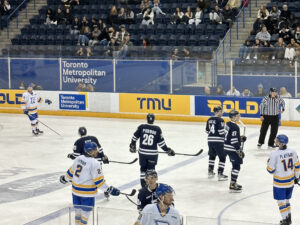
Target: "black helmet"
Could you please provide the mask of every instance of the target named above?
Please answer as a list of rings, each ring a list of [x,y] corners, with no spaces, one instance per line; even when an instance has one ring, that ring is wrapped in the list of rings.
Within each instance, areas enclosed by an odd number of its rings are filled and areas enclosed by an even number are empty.
[[[149,124],[153,124],[155,119],[155,118],[154,114],[150,113],[147,115],[147,121]]]
[[[270,92],[277,92],[277,89],[273,87],[271,89],[270,87]]]
[[[232,118],[240,114],[239,113],[239,112],[235,110],[231,110],[229,113],[229,118]]]
[[[87,134],[87,129],[84,127],[80,127],[78,130],[78,134],[81,136],[83,136]]]
[[[216,113],[220,111],[222,111],[222,107],[219,105],[217,106],[215,106],[213,110],[214,112],[215,113]]]
[[[145,174],[145,178],[147,178],[149,176],[156,176],[157,178],[157,173],[154,169],[150,169],[146,171]]]

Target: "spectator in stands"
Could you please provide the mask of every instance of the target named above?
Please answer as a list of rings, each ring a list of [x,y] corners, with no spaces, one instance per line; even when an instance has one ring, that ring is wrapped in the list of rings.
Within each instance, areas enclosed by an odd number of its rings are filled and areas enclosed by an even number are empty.
[[[101,33],[98,28],[99,27],[95,27],[92,32],[91,39],[90,41],[89,39],[89,46],[94,46],[99,44],[99,37]]]
[[[253,95],[249,89],[247,88],[245,88],[242,93],[242,96],[245,97],[252,97]]]
[[[149,38],[146,38],[142,40],[142,44],[144,48],[151,47],[151,43]]]
[[[112,27],[113,25],[118,23],[118,14],[117,9],[115,5],[113,5],[108,16],[107,20],[107,24],[111,25]]]
[[[223,12],[223,22],[226,23],[231,29],[234,19],[234,15],[232,10],[231,9],[229,4],[227,4],[224,9]]]
[[[131,46],[132,48],[133,44],[130,40],[130,36],[128,32],[127,34],[126,32],[125,37],[121,44],[120,53],[120,55],[122,58],[126,58],[124,57],[128,56],[128,52],[129,52]]]
[[[280,96],[281,97],[286,98],[290,98],[293,96],[287,91],[286,86],[285,88],[284,86],[280,88],[280,94],[279,92]]]
[[[28,89],[27,88],[26,83],[23,81],[21,81],[19,85],[19,89],[24,90]]]
[[[288,28],[292,30],[293,28],[294,30],[299,22],[296,18],[294,14],[292,13],[291,12],[289,19],[288,17],[287,24]]]
[[[71,7],[73,7],[79,5],[80,5],[80,4],[79,0],[70,0],[69,2]]]
[[[65,10],[64,17],[65,24],[70,25],[68,24],[72,24],[73,18],[73,16],[70,10],[70,8],[66,8]]]
[[[279,31],[278,26],[277,20],[272,20],[271,16],[269,16],[267,20],[264,21],[264,25],[266,26],[268,31],[271,35],[274,34],[278,34]]]
[[[91,40],[91,35],[90,30],[88,26],[86,26],[85,28],[84,26],[83,32],[80,33],[78,39],[77,45],[88,46],[89,42],[90,38]]]
[[[55,18],[57,22],[57,24],[64,24],[65,22],[64,16],[65,17],[63,12],[60,7],[59,9],[58,7],[57,12],[55,16]]]
[[[116,40],[119,45],[121,45],[121,42],[122,44],[124,40],[126,35],[130,35],[129,34],[126,30],[125,25],[121,25],[120,27],[121,31],[119,32],[118,33],[117,39]]]
[[[238,15],[239,11],[240,8],[242,7],[241,2],[242,1],[236,0],[229,0],[227,4],[229,5],[233,13],[234,17]],[[245,4],[249,4],[247,3],[245,2]],[[244,4],[244,1],[243,2]]]
[[[116,42],[116,39],[115,38],[111,38],[108,44],[108,49],[106,53],[109,56],[114,57],[118,57],[119,53],[119,47]]]
[[[32,82],[28,85],[30,86],[34,89],[32,90],[43,90],[42,86],[37,84],[33,82]]]
[[[266,20],[269,16],[269,12],[266,7],[265,5],[261,5],[260,9],[259,9],[257,14],[257,18],[261,18],[262,20]]]
[[[284,57],[285,49],[286,45],[283,40],[283,38],[278,38],[278,39],[274,46],[275,48],[274,54],[272,58],[273,59],[283,59]]]
[[[216,91],[216,95],[225,95],[225,93],[223,89],[222,85],[218,85]]]
[[[284,57],[284,59],[290,60],[291,62],[295,59],[296,53],[295,49],[293,48],[291,44],[288,44],[286,47]]]
[[[85,15],[84,17],[83,15],[81,23],[81,28],[83,29],[85,27],[89,26],[89,23]]]
[[[256,97],[265,96],[266,94],[264,92],[262,83],[261,85],[260,83],[257,87],[257,93],[255,95]]]
[[[86,91],[89,92],[94,92],[95,90],[94,86],[92,84],[88,84],[86,88]]]
[[[116,30],[114,27],[109,27],[108,31],[109,33],[110,38],[115,38],[113,39],[117,40],[119,32],[117,31]]]
[[[198,6],[202,12],[205,12],[208,7],[209,9],[209,4],[205,1],[207,0],[197,0]]]
[[[227,5],[228,1],[229,0],[218,0],[217,3],[218,6],[222,9]]]
[[[207,85],[205,86],[204,87],[204,94],[207,95],[211,95],[211,88]]]
[[[292,37],[290,30],[285,27],[287,26],[283,26],[281,30],[279,32],[279,37],[283,38],[283,41],[286,43],[284,44],[288,44],[290,43],[291,35]]]
[[[182,54],[182,58],[187,59],[191,58],[191,55],[190,50],[186,47],[184,47],[183,50]]]
[[[218,5],[216,5],[214,10],[212,10],[209,14],[210,19],[211,23],[216,24],[222,24],[223,18],[222,12]]]
[[[259,39],[256,39],[254,45],[253,45],[251,50],[251,54],[253,57],[253,59],[258,59],[259,55],[260,54],[258,54],[262,46],[263,46]]]
[[[129,6],[127,6],[125,12],[125,23],[128,24],[133,24],[134,22],[134,13]]]
[[[251,31],[251,35],[255,35],[260,31],[261,31],[263,25],[264,25],[262,20],[261,18],[257,18],[257,19],[253,25],[253,30]]]
[[[148,7],[146,11],[144,12],[143,17],[142,24],[147,25],[154,24],[154,15],[153,11],[151,7]]]
[[[171,24],[180,24],[184,15],[184,14],[179,7],[177,7],[174,13],[171,18]]]
[[[125,10],[122,6],[119,10],[118,17],[118,24],[124,24],[125,22]]]
[[[266,60],[270,59],[273,53],[273,48],[274,46],[269,43],[271,42],[267,41],[263,41],[262,48],[260,51],[260,59]]]
[[[166,15],[166,13],[164,13],[161,9],[161,7],[160,0],[154,0],[153,3],[153,8],[152,9],[155,14],[155,15],[162,14],[162,15]]]
[[[106,26],[106,24],[101,20],[103,19],[99,19],[98,22],[97,26],[98,26],[99,31],[102,32]]]
[[[247,39],[243,45],[241,47],[239,53],[239,57],[242,59],[250,59],[250,56],[252,45],[249,39]]]
[[[78,17],[74,17],[71,27],[70,33],[73,35],[75,35],[79,34],[79,33],[81,29],[81,23],[80,25]]]
[[[300,43],[300,26],[297,26],[295,30],[294,32],[293,30],[293,35],[295,39],[295,40],[299,45]]]
[[[277,21],[279,19],[281,12],[278,8],[278,7],[277,5],[273,5],[269,15],[270,16],[272,21]]]
[[[189,20],[189,24],[195,24],[197,26],[200,22],[201,24],[203,12],[198,6],[196,9],[195,18]]]
[[[101,33],[98,39],[99,39],[100,42],[98,43],[103,46],[107,46],[107,45],[109,42],[111,38],[110,37],[109,32],[109,28],[107,27],[105,27]]]
[[[91,22],[89,25],[91,31],[95,30],[93,29],[97,27],[98,29],[98,25],[97,20],[95,17],[92,17]]]
[[[178,60],[179,56],[179,52],[178,48],[175,48],[172,52],[171,58],[173,59],[171,60]]]
[[[295,40],[294,38],[291,38],[290,44],[292,48],[293,47],[294,49],[298,49],[300,46]]]
[[[143,52],[143,55],[146,57],[150,57],[152,56],[151,47],[152,49],[151,43],[149,38],[146,38],[142,40],[143,50],[142,48]]]
[[[9,0],[4,0],[3,5],[3,11],[4,15],[9,15],[11,10],[11,6],[9,2],[7,1]]]
[[[229,96],[240,96],[240,92],[233,86],[232,85],[232,89],[227,91],[226,95]]]
[[[287,5],[285,3],[282,7],[282,12],[281,10],[280,18],[278,19],[282,20],[287,21],[290,17],[291,12],[289,10]]]
[[[85,91],[86,88],[84,83],[83,82],[79,82],[78,85],[75,90],[79,92],[81,92]],[[81,48],[82,50],[82,47]],[[82,51],[83,53],[83,50]]]
[[[150,7],[152,8],[152,6],[153,6],[151,1],[149,0],[142,0],[141,3],[140,7],[141,11],[141,14],[144,14],[146,10]]]
[[[191,10],[190,5],[189,7],[188,5],[187,10],[182,19],[183,23],[188,24],[193,24],[194,22],[194,20],[193,16],[194,16],[192,11]],[[189,21],[192,20],[193,22],[190,23]]]
[[[51,8],[48,8],[46,15],[46,20],[44,24],[48,25],[56,23],[55,22],[55,17],[53,12]]]

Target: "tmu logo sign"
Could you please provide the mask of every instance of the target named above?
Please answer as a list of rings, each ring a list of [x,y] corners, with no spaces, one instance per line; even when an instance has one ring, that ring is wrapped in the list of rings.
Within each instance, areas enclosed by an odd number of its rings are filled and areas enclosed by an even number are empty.
[[[164,110],[171,110],[171,98],[167,99],[161,98],[163,99],[153,98],[139,98],[138,96],[137,100],[139,101],[140,109],[143,109],[145,106],[149,111],[149,109],[152,110],[158,109],[159,110],[163,109]]]

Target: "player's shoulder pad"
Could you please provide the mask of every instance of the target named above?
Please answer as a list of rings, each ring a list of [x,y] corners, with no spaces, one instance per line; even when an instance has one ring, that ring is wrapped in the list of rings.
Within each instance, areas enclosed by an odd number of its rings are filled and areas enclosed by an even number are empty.
[[[144,213],[151,213],[153,208],[157,207],[156,206],[156,203],[152,203],[154,204],[149,204],[144,207],[142,211]]]

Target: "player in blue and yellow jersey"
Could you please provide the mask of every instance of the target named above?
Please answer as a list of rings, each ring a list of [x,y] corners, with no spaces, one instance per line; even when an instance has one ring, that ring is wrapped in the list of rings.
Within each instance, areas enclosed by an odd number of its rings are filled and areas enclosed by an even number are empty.
[[[90,212],[94,206],[95,202],[95,197],[99,188],[108,193],[114,196],[118,196],[120,193],[120,191],[112,186],[107,186],[105,182],[102,168],[100,163],[95,158],[98,154],[97,144],[94,142],[87,142],[84,147],[85,154],[77,157],[74,161],[73,165],[69,169],[66,174],[60,177],[60,182],[65,184],[69,181],[73,182],[72,183],[72,191],[73,203],[75,210],[75,225],[82,225],[87,224]]]
[[[287,148],[288,138],[287,136],[282,134],[277,136],[276,141],[276,145],[280,147],[278,149],[271,152],[267,167],[267,171],[272,174],[274,178],[273,185],[273,195],[275,200],[277,200],[282,219],[280,222],[280,225],[288,225],[292,224],[291,219],[291,208],[289,200],[291,199],[293,191],[294,183],[298,184],[300,167],[299,163],[298,156],[295,150]]]

